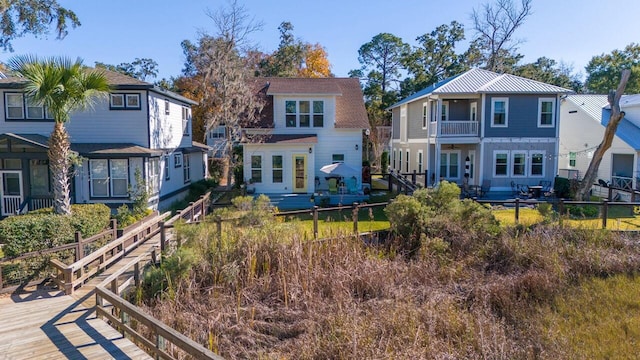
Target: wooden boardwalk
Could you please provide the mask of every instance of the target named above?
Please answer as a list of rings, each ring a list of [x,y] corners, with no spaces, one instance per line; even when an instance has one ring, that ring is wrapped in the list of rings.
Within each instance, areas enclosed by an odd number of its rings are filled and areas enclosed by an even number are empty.
[[[159,235],[156,235],[99,275],[74,292],[72,296],[65,295],[62,291],[43,288],[22,294],[0,297],[0,360],[9,359],[152,359],[149,355],[138,347],[101,319],[96,318],[94,308],[95,304],[94,287],[104,279],[119,269],[118,264],[123,264],[154,246],[159,246]]]

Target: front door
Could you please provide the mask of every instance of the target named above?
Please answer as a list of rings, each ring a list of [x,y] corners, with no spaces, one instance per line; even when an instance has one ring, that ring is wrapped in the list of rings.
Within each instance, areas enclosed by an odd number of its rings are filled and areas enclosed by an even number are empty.
[[[4,171],[0,171],[0,180],[1,184],[0,189],[0,208],[1,206],[0,214],[3,216],[15,215],[19,209],[23,201],[22,180],[22,171],[10,171],[6,170]]]
[[[307,156],[303,154],[299,154],[297,155],[293,155],[293,192],[298,193],[307,193],[307,177],[306,160]]]

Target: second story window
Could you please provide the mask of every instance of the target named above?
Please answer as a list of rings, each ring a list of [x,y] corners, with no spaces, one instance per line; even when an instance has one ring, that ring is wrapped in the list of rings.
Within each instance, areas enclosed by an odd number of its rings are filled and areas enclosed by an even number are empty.
[[[423,129],[427,128],[428,118],[428,103],[423,103],[422,112],[422,127]]]
[[[187,136],[188,134],[189,136],[189,108],[185,107],[183,107],[182,110],[182,121],[183,135]]]
[[[332,163],[344,163],[344,154],[333,154],[332,157]]]
[[[314,101],[302,100],[298,101],[292,100],[287,100],[285,103],[285,127],[324,127],[324,101]]]
[[[166,115],[170,115],[170,102],[166,100],[165,99],[165,104],[164,102],[165,108],[165,113]]]
[[[538,102],[538,127],[554,127],[555,107],[555,98],[540,98]]]
[[[112,93],[110,96],[110,110],[141,110],[140,99],[140,94],[133,94]]]
[[[48,121],[53,119],[48,113],[46,107],[39,105],[33,103],[21,93],[5,93],[5,116],[6,120],[41,120]]]
[[[508,127],[508,98],[493,98],[491,101],[491,127]]]

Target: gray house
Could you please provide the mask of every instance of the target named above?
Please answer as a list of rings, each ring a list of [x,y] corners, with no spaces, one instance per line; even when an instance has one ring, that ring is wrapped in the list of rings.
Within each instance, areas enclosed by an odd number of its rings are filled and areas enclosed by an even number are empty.
[[[192,141],[191,106],[196,103],[177,94],[162,90],[150,84],[115,72],[104,71],[113,89],[108,99],[99,103],[90,111],[73,113],[66,126],[70,137],[72,150],[79,156],[80,162],[75,166],[72,184],[72,203],[104,203],[114,208],[129,201],[129,187],[136,186],[135,175],[137,171],[145,179],[151,196],[149,206],[153,208],[163,208],[186,193],[190,183],[203,178],[206,172],[208,146]],[[14,77],[2,77],[0,81],[0,104],[4,110],[0,119],[0,210],[0,217],[51,206],[53,201],[47,154],[49,136],[53,128],[53,120],[44,107],[32,105],[22,92],[23,79]]]
[[[388,108],[392,112],[391,167],[399,173],[426,173],[429,184],[434,184],[441,179],[461,183],[467,173],[471,185],[489,184],[491,191],[512,191],[512,183],[527,185],[537,185],[542,181],[552,181],[558,167],[559,126],[558,118],[561,95],[572,92],[567,89],[508,74],[501,74],[479,69],[473,69],[432,85],[400,101]]]

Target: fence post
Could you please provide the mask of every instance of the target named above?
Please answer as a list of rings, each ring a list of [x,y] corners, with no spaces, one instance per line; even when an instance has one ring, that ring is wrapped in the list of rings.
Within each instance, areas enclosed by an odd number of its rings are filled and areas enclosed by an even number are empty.
[[[165,253],[166,247],[166,232],[165,223],[164,221],[160,221],[159,223],[160,229],[160,244],[161,252],[164,253]]]
[[[113,239],[112,240],[118,239],[117,238],[117,221],[116,219],[112,219],[111,222],[112,235]]]
[[[521,199],[517,198],[515,200],[515,223],[518,224],[519,224],[519,216],[520,204],[520,200]]]
[[[606,201],[602,201],[602,228],[605,229],[607,228],[608,207],[608,201],[604,200]]]
[[[140,267],[138,262],[136,262],[134,266],[134,281],[136,289],[138,289],[140,286]]]
[[[77,230],[74,235],[76,244],[76,252],[75,261],[78,261],[84,257],[84,247],[82,241],[83,241],[81,233]]]
[[[393,178],[392,173],[389,173],[388,176],[388,191],[391,193],[393,190],[392,180]]]
[[[352,213],[353,225],[353,229],[355,234],[358,234],[358,219],[359,207],[357,202],[354,202],[353,204]]]
[[[313,227],[314,239],[317,239],[318,237],[318,206],[314,206],[313,209]]]
[[[415,185],[416,183],[416,176],[417,174],[415,169],[414,168],[412,175],[412,184]]]
[[[66,268],[63,270],[64,282],[64,290],[66,295],[72,295],[74,290],[73,281],[72,283],[73,273],[73,269],[71,268]]]
[[[191,202],[189,204],[189,212],[190,222],[193,222],[194,220],[194,204],[195,203]]]
[[[2,266],[0,263],[0,291],[3,287],[3,283],[2,272]]]
[[[424,187],[427,188],[428,186],[428,170],[425,170],[424,173]]]

